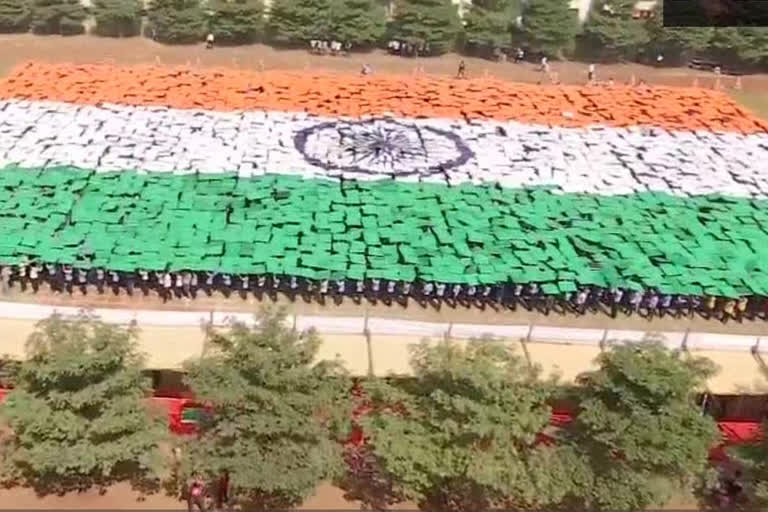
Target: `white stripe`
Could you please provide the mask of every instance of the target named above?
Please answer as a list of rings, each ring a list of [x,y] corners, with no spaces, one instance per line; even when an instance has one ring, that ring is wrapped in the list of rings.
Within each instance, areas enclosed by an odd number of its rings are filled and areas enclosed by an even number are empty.
[[[152,172],[237,172],[242,176],[256,176],[268,173],[300,174],[306,177],[372,179],[393,176],[400,180],[457,183],[497,182],[506,187],[553,185],[565,192],[623,194],[649,190],[681,195],[720,194],[741,197],[768,197],[768,133],[754,135],[674,132],[642,128],[624,129],[595,127],[586,129],[556,128],[516,123],[452,121],[439,119],[417,120],[368,120],[366,125],[296,113],[266,112],[241,112],[229,113],[108,105],[97,107],[45,102],[0,101],[0,165],[17,164],[30,167],[68,165],[105,171],[134,169]],[[302,130],[341,121],[342,129],[337,126],[316,129],[309,134],[302,153],[296,146],[296,137]],[[441,162],[449,167],[440,171]]]

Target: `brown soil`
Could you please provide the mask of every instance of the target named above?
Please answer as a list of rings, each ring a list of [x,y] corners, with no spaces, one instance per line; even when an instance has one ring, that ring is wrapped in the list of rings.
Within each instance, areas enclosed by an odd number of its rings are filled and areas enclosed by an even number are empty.
[[[174,498],[160,494],[153,495],[142,498],[127,485],[116,485],[103,494],[93,491],[62,496],[37,497],[34,492],[28,489],[22,489],[0,490],[0,509],[27,510],[37,509],[50,510],[72,509],[77,510],[157,510],[186,509],[186,504]],[[345,500],[342,490],[327,484],[320,485],[315,494],[298,509],[303,510],[360,510],[360,503]]]
[[[206,50],[203,45],[179,46],[160,45],[147,38],[112,39],[89,36],[63,37],[25,35],[0,35],[0,72],[8,70],[18,63],[29,60],[84,63],[105,62],[120,64],[158,63],[163,65],[210,66],[250,69],[311,69],[358,73],[364,63],[370,64],[374,70],[405,74],[420,72],[431,74],[455,75],[460,60],[465,60],[468,77],[490,75],[500,78],[523,82],[536,83],[545,79],[534,64],[497,63],[485,60],[450,54],[439,57],[414,59],[388,55],[383,51],[361,54],[353,54],[347,57],[315,56],[304,50],[278,49],[263,45],[222,47]],[[693,71],[685,68],[659,68],[634,64],[597,65],[598,80],[607,80],[612,78],[617,82],[627,82],[634,76],[649,83],[678,86],[692,86],[696,77],[701,87],[711,87],[716,82],[713,73]],[[562,83],[585,83],[587,76],[587,64],[576,62],[553,62],[551,69]],[[743,91],[765,92],[768,88],[768,75],[752,75],[741,78]],[[722,85],[728,89],[735,84],[735,78],[722,76]]]
[[[768,323],[762,320],[739,323],[732,320],[725,324],[717,320],[706,320],[700,317],[676,319],[668,317],[649,320],[636,316],[619,315],[615,320],[603,313],[589,314],[581,316],[552,314],[548,316],[534,312],[485,309],[442,306],[440,310],[420,307],[415,301],[410,301],[406,308],[394,303],[390,307],[380,302],[375,305],[363,301],[359,306],[350,299],[345,299],[342,304],[336,305],[329,299],[325,306],[317,303],[306,304],[300,297],[293,303],[284,297],[278,297],[278,303],[286,306],[290,314],[307,315],[395,318],[424,322],[520,325],[534,325],[579,328],[621,329],[655,331],[673,331],[682,332],[688,329],[694,332],[764,335],[768,334]],[[271,299],[258,300],[251,295],[246,301],[234,294],[229,298],[216,294],[209,298],[201,292],[196,299],[175,299],[165,303],[155,294],[145,297],[138,290],[132,298],[124,294],[115,296],[108,292],[101,296],[92,291],[85,297],[77,291],[71,296],[64,293],[54,293],[42,287],[37,294],[23,293],[15,287],[8,295],[0,295],[0,301],[9,301],[81,308],[117,308],[137,310],[248,312],[257,312],[263,304],[272,304]]]

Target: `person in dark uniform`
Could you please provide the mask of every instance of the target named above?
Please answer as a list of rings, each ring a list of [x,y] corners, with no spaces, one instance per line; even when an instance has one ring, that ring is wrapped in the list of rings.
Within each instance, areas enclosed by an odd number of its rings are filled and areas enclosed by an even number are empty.
[[[457,78],[462,79],[466,78],[466,66],[464,60],[461,60],[458,67]]]
[[[218,510],[222,510],[229,505],[230,497],[230,477],[228,471],[224,469],[217,484],[215,504]]]

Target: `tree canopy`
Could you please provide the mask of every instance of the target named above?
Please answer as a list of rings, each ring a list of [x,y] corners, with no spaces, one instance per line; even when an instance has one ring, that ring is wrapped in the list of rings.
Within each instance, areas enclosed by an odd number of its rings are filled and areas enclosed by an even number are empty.
[[[207,5],[210,12],[210,31],[215,37],[217,42],[228,44],[243,44],[255,42],[263,30],[264,5],[260,0],[214,0]]]
[[[278,42],[287,43],[305,43],[313,39],[344,42],[356,47],[365,47],[376,43],[383,37],[386,27],[386,10],[377,0],[274,0],[271,7],[269,24],[271,37]]]
[[[461,30],[461,24],[458,13],[457,6],[450,0],[395,0],[393,19],[390,28],[390,35],[395,39],[417,46],[428,46],[426,53],[439,54],[452,50],[455,44],[457,35]]]
[[[465,26],[464,27],[465,41],[470,45],[491,50],[510,46],[514,24],[520,13],[520,3],[516,0],[479,0],[472,2],[464,17]]]
[[[294,44],[307,42],[313,39],[328,39],[330,35],[330,0],[272,0],[269,12],[268,29],[271,39],[277,42]]]
[[[95,32],[100,35],[114,37],[125,37],[137,35],[140,31],[141,26],[142,8],[141,0],[93,0],[92,5],[92,12],[96,23]]]
[[[179,44],[199,42],[206,34],[208,27],[208,22],[206,14],[199,0],[151,0],[148,11],[149,33],[155,39],[161,42]]]
[[[630,59],[635,57],[637,53],[648,41],[649,36],[644,24],[633,18],[634,8],[637,0],[602,0],[593,4],[583,29],[586,39],[592,46],[593,50],[598,52],[603,58],[620,59]]]
[[[346,433],[351,412],[350,385],[337,362],[316,361],[320,340],[313,330],[303,335],[285,326],[284,310],[265,309],[258,317],[257,328],[235,323],[225,330],[211,332],[210,341],[214,351],[188,366],[187,383],[200,401],[213,411],[200,425],[200,434],[187,446],[180,473],[187,476],[194,471],[213,479],[227,470],[230,474],[233,497],[244,505],[280,509],[294,506],[310,495],[318,483],[338,474],[342,470],[341,441]]]
[[[448,341],[433,346],[422,344],[414,349],[412,360],[415,375],[414,379],[367,383],[366,390],[373,404],[373,411],[362,420],[370,448],[382,471],[394,485],[394,493],[418,502],[424,510],[485,510],[495,506],[519,508],[542,507],[559,502],[570,488],[570,468],[562,463],[561,448],[536,441],[549,424],[551,411],[547,403],[554,389],[551,383],[538,380],[538,372],[501,344],[483,341],[472,341],[465,348]]]
[[[683,63],[685,59],[708,49],[714,34],[714,29],[707,27],[663,27],[662,6],[660,1],[654,8],[653,14],[646,22],[646,27],[649,37],[649,46],[652,52],[663,55],[667,62],[675,64]]]
[[[588,482],[576,496],[577,508],[593,510],[641,510],[665,504],[671,493],[695,485],[708,469],[708,451],[718,441],[719,435],[714,419],[702,414],[695,402],[695,392],[701,390],[705,380],[715,370],[709,360],[691,357],[666,349],[661,343],[648,342],[615,346],[598,357],[599,369],[584,378],[583,385],[578,391],[580,412],[566,431],[574,449],[581,454],[585,462],[578,467],[587,474],[580,480]]]
[[[578,17],[575,11],[571,9],[569,0],[529,0],[523,12],[522,31],[523,36],[532,51],[551,57],[563,58],[565,53],[570,53],[573,49],[576,35],[579,31]]]
[[[142,359],[136,350],[137,329],[107,325],[88,315],[70,321],[54,316],[41,322],[28,341],[28,359],[21,364],[15,378],[16,387],[7,397],[0,410],[12,433],[2,444],[2,465],[5,481],[31,486],[41,493],[64,492],[95,487],[104,488],[117,481],[130,481],[142,487],[152,484],[162,466],[157,447],[167,433],[164,418],[148,409],[144,399],[149,392],[149,384],[142,374]]]
[[[28,0],[0,0],[0,33],[26,32],[30,29],[31,15],[31,7]]]
[[[85,30],[83,23],[87,15],[85,8],[79,0],[31,0],[31,27],[33,32],[39,34],[68,35],[82,34]]]
[[[331,12],[330,19],[330,38],[346,43],[350,43],[354,47],[368,47],[374,45],[383,38],[386,30],[386,9],[378,0],[331,0],[330,7]]]

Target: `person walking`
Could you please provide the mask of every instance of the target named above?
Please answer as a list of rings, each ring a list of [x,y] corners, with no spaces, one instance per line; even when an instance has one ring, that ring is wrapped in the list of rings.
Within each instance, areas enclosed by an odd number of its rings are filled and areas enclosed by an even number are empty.
[[[593,63],[589,65],[588,72],[588,81],[591,85],[595,80],[595,63],[594,65]]]
[[[214,35],[211,33],[209,33],[206,38],[206,48],[208,49],[212,49],[214,44]]]
[[[458,66],[457,77],[457,78],[462,79],[466,78],[466,66],[464,60],[461,60]]]

